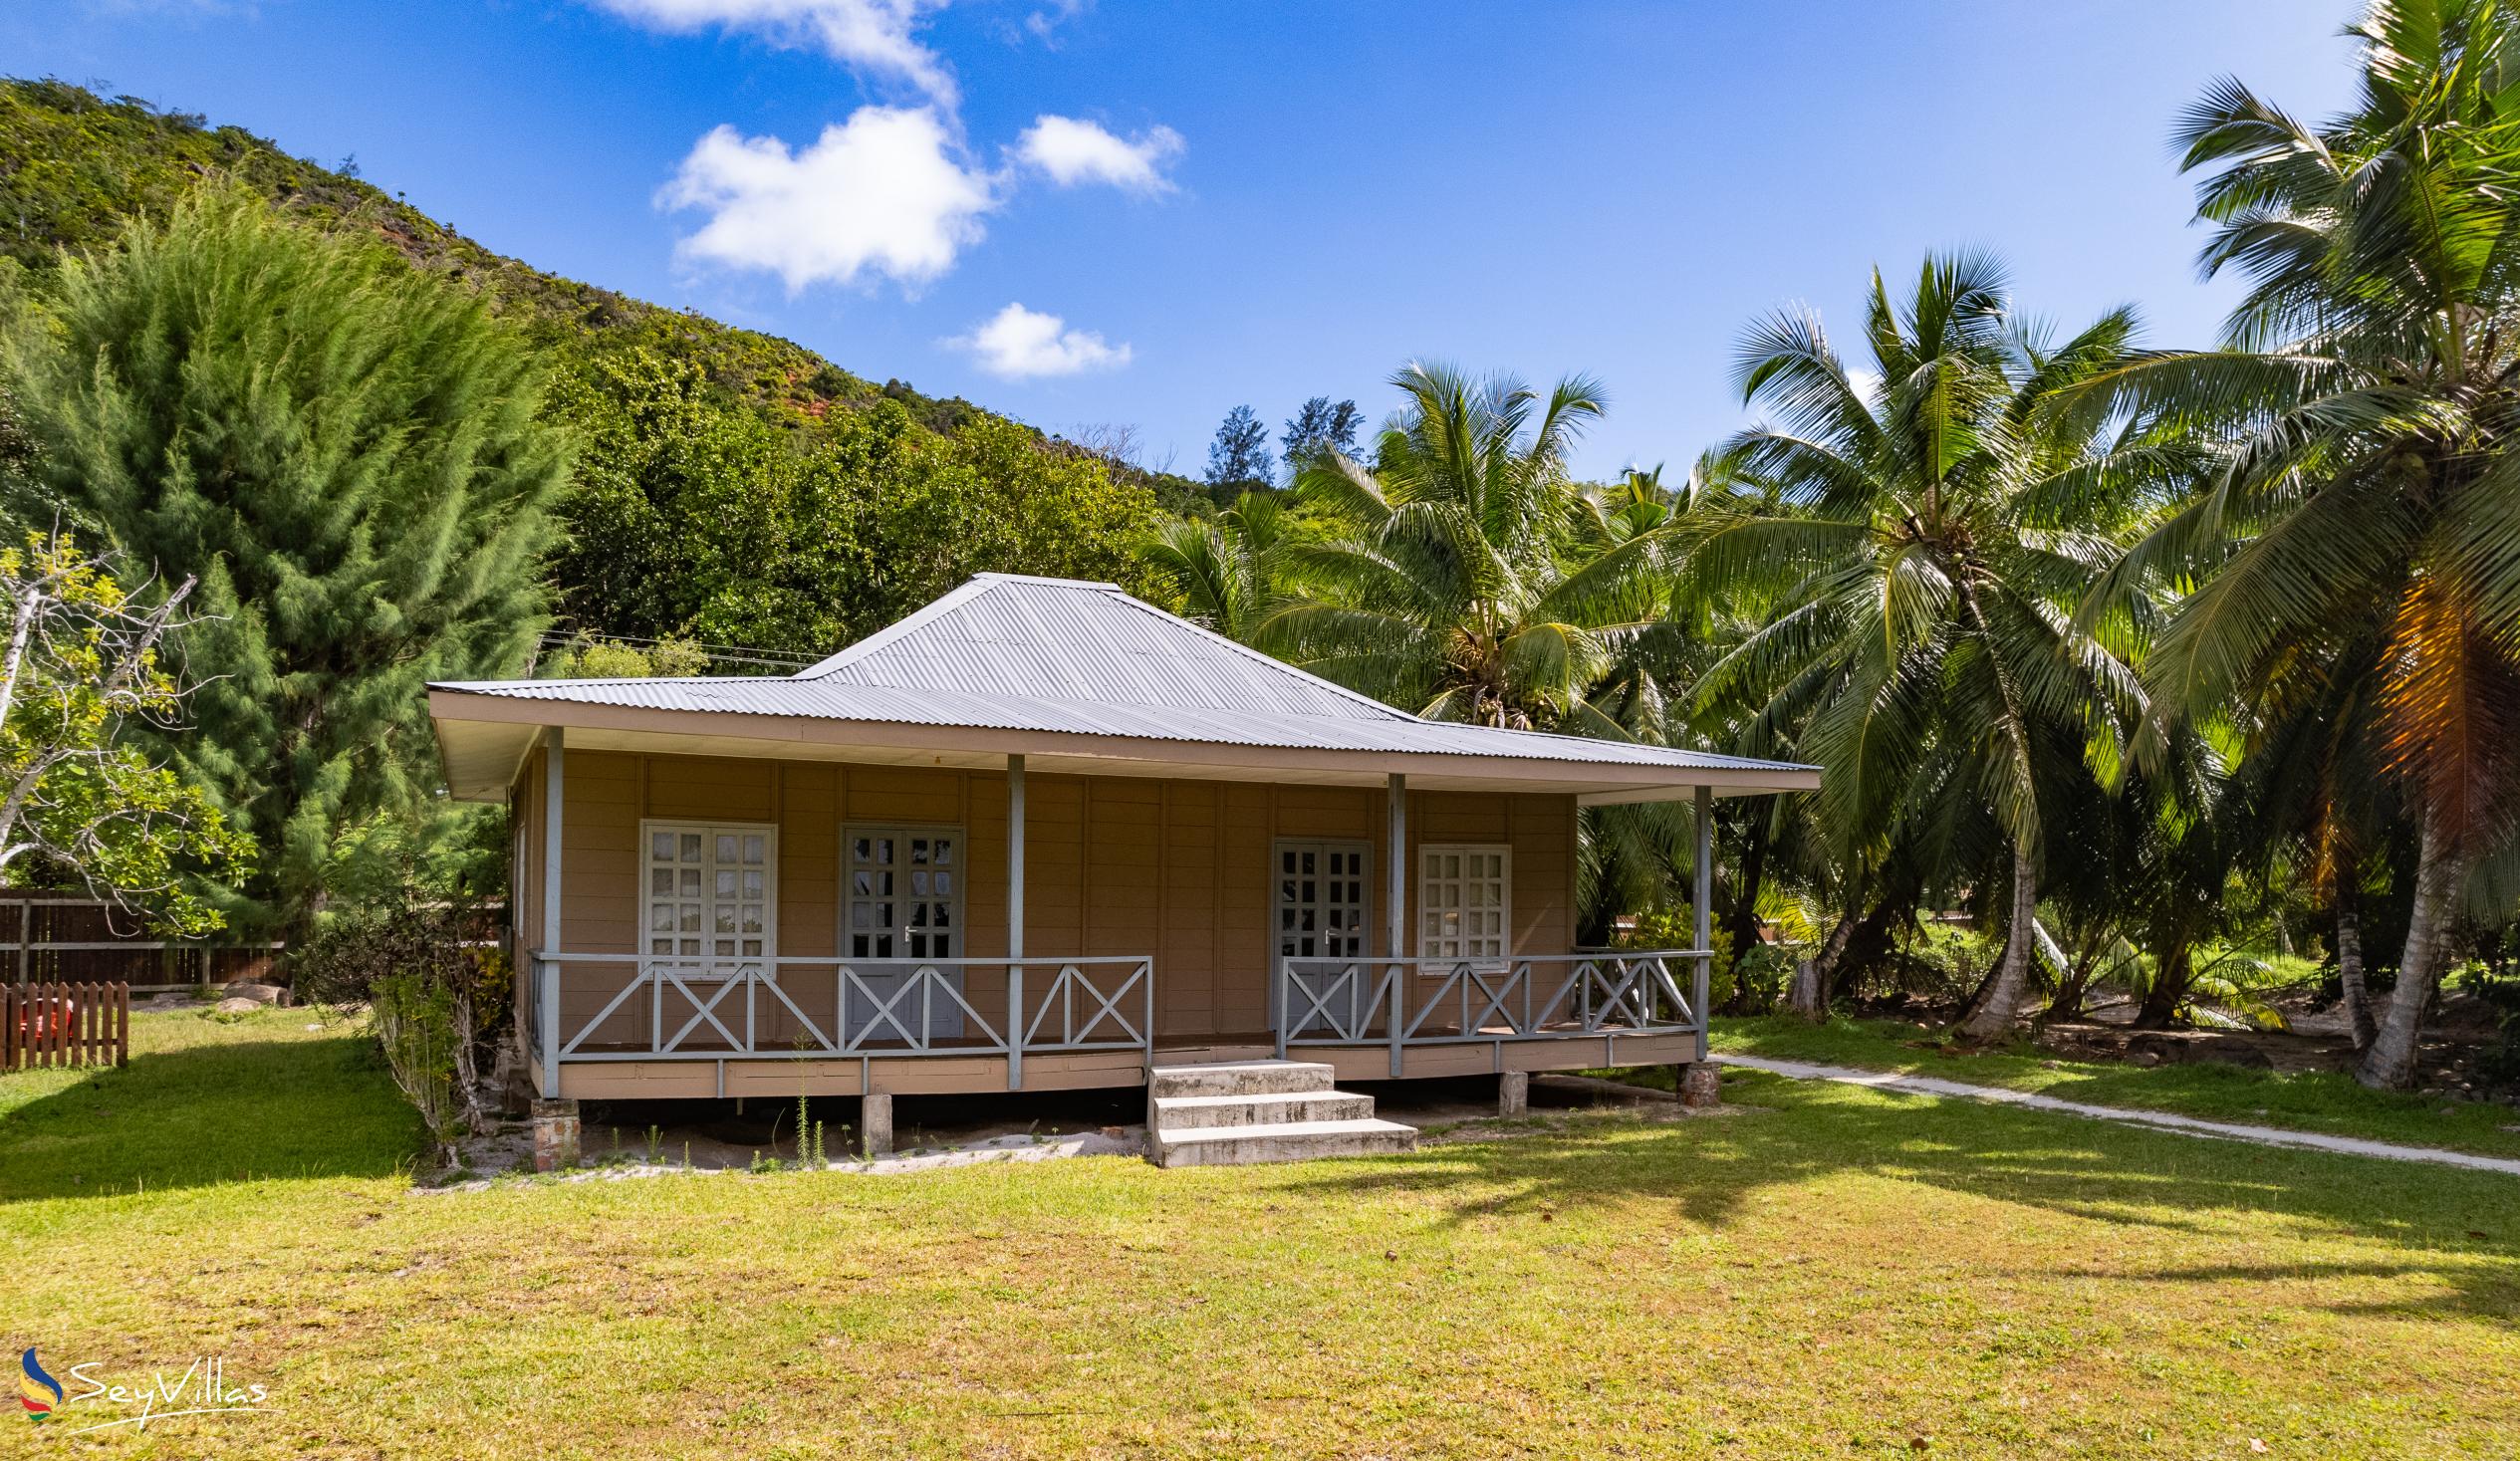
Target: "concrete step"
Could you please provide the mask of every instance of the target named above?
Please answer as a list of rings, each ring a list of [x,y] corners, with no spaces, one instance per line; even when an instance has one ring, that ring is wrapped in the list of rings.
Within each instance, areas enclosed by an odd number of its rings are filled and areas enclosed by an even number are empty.
[[[1152,1099],[1151,1126],[1160,1131],[1168,1131],[1361,1119],[1373,1116],[1375,1108],[1373,1096],[1333,1092],[1287,1094],[1171,1096]]]
[[[1151,1132],[1154,1161],[1158,1166],[1235,1165],[1305,1160],[1352,1155],[1402,1153],[1415,1150],[1417,1133],[1414,1127],[1382,1119],[1364,1118],[1199,1128]]]
[[[1153,1067],[1148,1075],[1148,1094],[1151,1098],[1203,1096],[1245,1096],[1329,1093],[1334,1085],[1334,1069],[1327,1064],[1266,1060],[1245,1062]]]

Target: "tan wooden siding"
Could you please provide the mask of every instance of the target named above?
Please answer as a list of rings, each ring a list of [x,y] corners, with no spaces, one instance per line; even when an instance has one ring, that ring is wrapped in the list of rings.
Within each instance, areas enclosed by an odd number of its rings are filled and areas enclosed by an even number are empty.
[[[1353,839],[1369,844],[1377,951],[1386,928],[1383,795],[1378,789],[1035,776],[1028,781],[1026,956],[1046,960],[1079,955],[1148,955],[1154,959],[1161,1035],[1258,1032],[1267,1026],[1273,892],[1274,839]],[[1006,781],[997,773],[570,750],[564,777],[563,944],[568,951],[632,953],[639,947],[641,819],[767,823],[779,829],[777,951],[786,957],[839,955],[843,835],[851,825],[936,825],[963,829],[963,949],[974,959],[1005,955]],[[1498,842],[1512,847],[1514,949],[1527,954],[1568,952],[1573,927],[1574,809],[1571,797],[1417,792],[1409,800],[1406,926],[1414,932],[1417,845],[1424,842]],[[518,784],[518,810],[528,829],[515,901],[527,949],[540,941],[542,754],[537,751]],[[591,1017],[630,973],[627,965],[571,970],[563,1010]],[[819,1017],[833,1002],[827,973],[798,970],[796,998]],[[1004,1015],[1003,989],[993,978],[972,978],[972,1002],[994,1023]],[[782,1041],[801,1034],[782,1012],[756,1006],[762,1038]],[[601,1037],[630,1038],[647,1016],[625,1008]]]

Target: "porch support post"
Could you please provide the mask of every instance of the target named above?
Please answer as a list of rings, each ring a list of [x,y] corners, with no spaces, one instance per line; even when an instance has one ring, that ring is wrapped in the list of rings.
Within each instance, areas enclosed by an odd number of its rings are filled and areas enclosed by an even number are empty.
[[[1026,825],[1026,760],[1020,753],[1007,756],[1008,820],[1007,883],[1007,953],[1010,961],[1007,974],[1007,1053],[1009,1090],[1020,1091],[1023,1084],[1022,1065],[1025,1019],[1024,972],[1020,962],[1024,955]]]
[[[561,953],[561,905],[565,744],[563,729],[554,726],[545,732],[546,768],[543,814],[544,828],[541,950],[545,955]],[[542,1096],[549,1100],[560,1095],[561,1012],[559,1006],[560,964],[545,961],[538,972],[541,993]]]
[[[1703,784],[1695,789],[1694,806],[1695,811],[1692,906],[1692,942],[1701,955],[1694,960],[1691,1001],[1696,1024],[1695,1059],[1701,1065],[1708,1061],[1711,934],[1712,794]]]
[[[1694,798],[1695,823],[1692,879],[1692,936],[1695,949],[1690,997],[1694,1019],[1694,1060],[1674,1067],[1674,1090],[1682,1107],[1709,1107],[1719,1101],[1719,1072],[1709,1059],[1711,958],[1712,831],[1712,790],[1698,786]]]
[[[1406,873],[1409,862],[1406,838],[1406,787],[1404,774],[1390,773],[1386,785],[1386,944],[1390,990],[1388,997],[1387,1032],[1390,1078],[1401,1079],[1403,1071],[1402,1027],[1407,971],[1399,962],[1404,956]]]

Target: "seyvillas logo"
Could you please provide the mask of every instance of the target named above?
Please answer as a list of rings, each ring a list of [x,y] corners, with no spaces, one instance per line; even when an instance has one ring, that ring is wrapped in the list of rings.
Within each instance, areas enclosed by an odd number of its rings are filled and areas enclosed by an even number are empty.
[[[23,1353],[21,1359],[22,1376],[20,1382],[21,1404],[30,1421],[40,1422],[50,1418],[63,1401],[64,1391],[62,1385],[39,1363],[36,1347],[29,1346]]]
[[[68,1419],[68,1406],[82,1407],[75,1418],[88,1421],[65,1432],[75,1434],[126,1426],[144,1431],[151,1423],[181,1416],[252,1412],[267,1408],[267,1386],[230,1382],[224,1357],[206,1356],[194,1359],[181,1373],[153,1370],[144,1384],[120,1384],[94,1375],[97,1363],[71,1365],[66,1372],[76,1389],[69,1391],[42,1365],[33,1346],[21,1353],[20,1405],[31,1421]],[[94,1419],[99,1410],[129,1412]]]

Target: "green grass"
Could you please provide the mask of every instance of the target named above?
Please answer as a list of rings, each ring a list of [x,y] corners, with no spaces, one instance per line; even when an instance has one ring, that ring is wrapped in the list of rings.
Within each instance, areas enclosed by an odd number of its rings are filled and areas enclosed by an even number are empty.
[[[2142,1066],[2063,1060],[2023,1047],[1976,1051],[1943,1042],[1936,1032],[1905,1022],[1836,1018],[1822,1025],[1783,1016],[1717,1021],[1710,1041],[1716,1051],[1918,1075],[2037,1093],[2080,1101],[2499,1156],[2520,1157],[2520,1110],[2508,1104],[2367,1091],[2345,1074],[2319,1072],[2284,1074],[2220,1064]],[[1669,1089],[1669,1070],[1649,1068],[1627,1074],[1629,1080]]]
[[[1096,1158],[894,1177],[737,1174],[416,1192],[391,1169],[411,1148],[352,1042],[282,1012],[224,1028],[188,1015],[145,1017],[144,1054],[114,1078],[2,1077],[0,1339],[114,1376],[223,1353],[230,1378],[271,1385],[273,1413],[167,1422],[142,1435],[18,1438],[6,1454],[606,1456],[2164,1456],[2422,1457],[2510,1457],[2520,1445],[2520,1183],[2504,1177],[2204,1141],[2032,1112],[1733,1074],[1727,1114],[1675,1123],[1589,1117],[1563,1133],[1430,1148],[1410,1157],[1207,1171]],[[123,1112],[190,1110],[182,1140],[127,1129]]]

